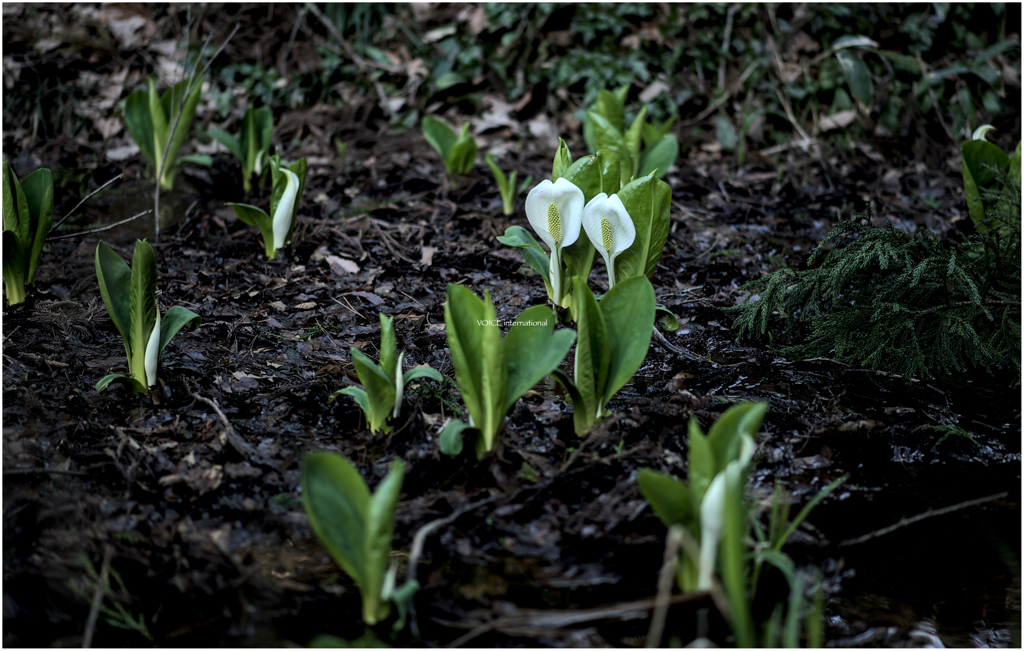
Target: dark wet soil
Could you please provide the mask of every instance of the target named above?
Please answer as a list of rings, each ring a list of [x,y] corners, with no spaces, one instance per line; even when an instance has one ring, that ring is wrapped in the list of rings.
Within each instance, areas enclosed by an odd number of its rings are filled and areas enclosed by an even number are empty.
[[[779,264],[799,264],[836,216],[871,203],[879,215],[948,225],[951,212],[907,211],[896,204],[901,181],[879,192],[872,161],[837,152],[794,153],[784,168],[804,166],[799,177],[755,164],[729,175],[716,156],[695,150],[666,179],[673,188],[672,232],[653,280],[659,300],[678,316],[682,327],[665,338],[707,360],[699,363],[653,344],[644,366],[610,406],[615,413],[582,440],[574,436],[570,408],[551,382],[537,385],[511,411],[497,452],[481,461],[439,455],[436,442],[440,423],[462,409],[444,334],[443,301],[448,282],[491,291],[502,320],[546,300],[541,282],[495,236],[525,217],[500,215],[500,199],[481,165],[455,191],[419,134],[382,135],[363,124],[345,163],[312,164],[295,241],[271,262],[256,234],[222,205],[236,191],[228,161],[180,181],[178,223],[163,230],[156,245],[161,306],[184,305],[204,317],[201,329],[176,336],[164,354],[161,382],[149,397],[134,397],[121,387],[95,392],[97,379],[125,368],[122,342],[102,306],[92,266],[97,234],[50,242],[27,304],[4,308],[4,644],[12,646],[80,645],[102,568],[113,577],[94,631],[94,645],[270,646],[307,643],[319,632],[365,641],[358,592],[314,538],[301,505],[298,481],[303,454],[330,449],[353,459],[372,487],[393,458],[403,459],[407,472],[397,516],[394,551],[403,560],[417,530],[433,520],[460,513],[427,538],[416,573],[423,586],[415,601],[415,625],[391,639],[385,623],[374,634],[395,644],[498,646],[642,646],[649,626],[648,609],[620,606],[654,597],[666,531],[636,489],[636,471],[647,466],[685,477],[685,422],[694,417],[705,428],[731,404],[749,399],[769,402],[751,489],[764,502],[778,481],[801,503],[843,473],[851,480],[815,510],[789,550],[799,564],[823,566],[829,593],[826,636],[834,646],[901,645],[940,640],[947,645],[1006,645],[1020,613],[1020,407],[1017,390],[965,396],[922,382],[819,360],[789,361],[757,341],[737,343],[723,308],[737,302],[740,284]],[[407,364],[431,364],[448,380],[409,391],[400,421],[391,435],[373,437],[352,400],[327,401],[332,391],[357,382],[348,351],[354,345],[374,356],[379,337],[378,310],[392,316]],[[692,640],[695,602],[673,605],[663,643]],[[89,203],[78,224],[110,221],[124,190]],[[126,259],[150,223],[101,235]],[[860,540],[907,518],[987,496],[994,498]],[[519,158],[520,173],[545,177],[551,154],[542,150]],[[953,422],[972,432],[976,442],[940,438],[927,427]],[[953,174],[921,172],[944,184],[952,208]],[[332,268],[327,255],[354,261],[357,273]]]

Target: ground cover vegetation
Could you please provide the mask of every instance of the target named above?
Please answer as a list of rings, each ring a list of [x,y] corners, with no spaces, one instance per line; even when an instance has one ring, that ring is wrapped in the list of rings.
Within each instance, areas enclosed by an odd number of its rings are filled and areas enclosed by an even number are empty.
[[[567,646],[1019,645],[1020,299],[1020,16],[1018,5],[304,4],[296,5],[4,5],[4,448],[5,644],[406,646],[425,644]]]

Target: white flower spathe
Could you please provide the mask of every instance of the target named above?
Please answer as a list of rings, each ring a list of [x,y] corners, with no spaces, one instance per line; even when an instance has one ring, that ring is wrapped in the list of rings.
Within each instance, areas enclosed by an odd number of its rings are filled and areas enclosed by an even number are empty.
[[[561,303],[561,253],[562,249],[575,243],[579,236],[585,200],[583,192],[574,184],[562,177],[553,183],[545,179],[531,190],[526,200],[526,211],[529,222],[536,233],[552,252],[550,260],[550,280],[554,294],[553,298],[556,304]]]
[[[145,350],[144,364],[147,386],[152,388],[156,383],[159,356],[159,349],[161,329],[161,319],[159,307],[156,307],[156,320]]]
[[[299,188],[299,180],[296,174],[290,170],[284,168],[280,169],[286,176],[286,188],[277,206],[272,220],[275,248],[282,248],[284,244],[291,227],[296,198]]]
[[[626,209],[618,195],[609,196],[605,193],[599,193],[585,206],[582,217],[582,225],[594,247],[601,255],[608,269],[609,289],[615,285],[615,274],[614,265],[616,257],[634,243],[636,235],[635,227]]]
[[[740,452],[737,459],[728,463],[724,469],[716,475],[703,496],[700,507],[700,530],[701,536],[698,569],[698,590],[707,590],[711,588],[718,548],[724,529],[727,482],[732,484],[742,494],[743,486],[740,481],[742,469],[752,460],[755,449],[755,443],[750,435],[742,434]]]
[[[404,352],[399,355],[396,365],[395,374],[395,400],[392,417],[393,419],[397,419],[400,413],[404,390],[404,376],[402,368],[402,360],[404,356]]]

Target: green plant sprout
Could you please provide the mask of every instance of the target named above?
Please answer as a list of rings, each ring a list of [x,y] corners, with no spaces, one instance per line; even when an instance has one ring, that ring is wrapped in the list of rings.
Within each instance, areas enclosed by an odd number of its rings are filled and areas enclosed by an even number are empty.
[[[751,555],[748,545],[754,508],[744,497],[748,469],[756,448],[754,440],[767,409],[765,403],[745,403],[731,407],[714,424],[706,436],[701,433],[695,419],[690,420],[688,443],[689,482],[685,484],[675,478],[647,469],[639,470],[638,481],[641,492],[667,527],[682,527],[691,544],[684,546],[678,567],[677,582],[684,592],[718,590],[720,585],[729,607],[725,615],[734,631],[737,647],[753,647],[757,638],[751,607],[762,565],[766,563],[779,569],[790,583],[790,598],[785,622],[782,626],[782,609],[778,608],[761,632],[776,645],[780,638],[788,646],[796,646],[799,621],[805,618],[809,638],[817,637],[821,610],[818,598],[808,610],[803,602],[803,579],[794,569],[792,560],[780,550],[814,507],[845,480],[845,476],[833,482],[814,497],[792,522],[788,521],[788,503],[781,499],[781,488],[777,486],[767,534],[756,526],[753,531],[758,540]]]
[[[986,232],[990,226],[989,212],[996,208],[997,201],[988,200],[987,194],[997,193],[1006,188],[1005,177],[1015,180],[1019,187],[1021,179],[1021,142],[1010,157],[994,144],[987,142],[986,133],[994,129],[991,125],[984,125],[975,130],[971,140],[961,147],[962,157],[962,174],[969,213],[978,232]],[[1000,208],[1004,213],[1006,208]]]
[[[458,186],[458,176],[467,174],[472,168],[477,156],[478,150],[476,142],[468,132],[469,123],[465,123],[458,135],[446,124],[430,116],[423,116],[422,127],[424,136],[430,144],[441,156],[453,188]]]
[[[622,175],[624,180],[656,173],[658,178],[662,178],[677,158],[679,146],[676,138],[668,132],[674,122],[674,116],[661,125],[646,122],[648,107],[644,105],[627,128],[625,110],[625,102],[630,84],[626,84],[615,91],[600,90],[593,106],[587,110],[584,122],[584,137],[593,153],[607,148],[617,153],[622,167]],[[644,148],[641,154],[641,143]]]
[[[404,373],[402,368],[404,353],[398,354],[393,318],[380,313],[381,337],[379,366],[354,347],[349,350],[358,375],[364,389],[349,387],[333,392],[328,401],[333,402],[338,395],[348,395],[354,398],[365,414],[372,433],[382,432],[386,434],[392,429],[387,419],[396,420],[400,413],[405,385],[411,381],[426,377],[441,383],[444,379],[435,369],[425,366],[416,367]]]
[[[244,192],[249,193],[252,188],[252,175],[256,175],[258,179],[257,183],[261,185],[270,163],[269,152],[272,144],[273,134],[273,116],[270,108],[264,107],[258,109],[250,107],[243,118],[241,131],[237,137],[232,135],[221,129],[210,129],[207,134],[225,146],[242,164]]]
[[[492,172],[498,186],[503,206],[503,214],[508,215],[513,214],[515,201],[516,199],[532,181],[533,177],[529,176],[517,187],[516,183],[518,173],[515,169],[506,177],[505,173],[496,164],[492,155],[488,154],[485,158],[485,161]]]
[[[153,638],[146,624],[144,615],[140,612],[137,616],[122,604],[134,599],[128,591],[124,582],[119,573],[112,567],[108,568],[106,576],[100,574],[86,554],[82,554],[80,562],[89,578],[85,590],[72,583],[68,583],[71,590],[88,602],[92,602],[98,589],[105,597],[99,606],[99,613],[107,624],[116,628],[135,632],[152,642]],[[109,598],[112,608],[102,604]],[[111,579],[117,584],[117,591],[114,590]]]
[[[167,191],[172,189],[175,177],[181,165],[188,162],[208,166],[212,164],[211,157],[204,155],[194,155],[178,157],[178,151],[187,138],[200,96],[202,76],[179,82],[161,96],[158,92],[155,80],[149,77],[148,88],[137,90],[128,96],[124,110],[126,123],[133,138],[146,158],[153,164],[157,181],[161,189]]]
[[[95,386],[99,392],[114,380],[128,381],[136,394],[143,394],[156,383],[160,356],[163,350],[178,331],[199,326],[202,321],[200,316],[185,308],[178,306],[170,307],[162,319],[156,301],[156,262],[152,246],[144,240],[135,242],[131,269],[103,240],[96,246],[95,263],[98,282],[102,298],[107,311],[124,342],[130,375],[110,374],[102,378]]]
[[[371,626],[387,618],[390,612],[390,601],[395,600],[401,606],[413,595],[394,590],[395,567],[388,569],[394,526],[393,517],[403,482],[404,470],[401,460],[392,461],[387,474],[373,494],[358,471],[346,458],[334,453],[320,452],[307,455],[304,461],[301,479],[304,506],[312,528],[335,562],[358,583],[363,602],[363,621]],[[413,581],[401,588],[414,594],[418,584]]]
[[[555,317],[549,307],[539,305],[527,309],[514,321],[506,337],[502,337],[489,291],[481,301],[470,289],[450,283],[445,304],[446,332],[457,381],[470,416],[470,427],[477,429],[476,450],[478,458],[492,449],[503,424],[505,415],[519,398],[558,366],[575,340],[575,333],[569,330],[554,331]],[[449,439],[459,436],[462,427],[449,425],[442,433],[442,449],[452,451],[461,449],[461,445]]]
[[[615,286],[598,302],[584,280],[576,277],[574,282],[578,308],[578,336],[575,356],[573,380],[556,368],[552,374],[564,387],[574,407],[573,419],[576,434],[582,436],[587,429],[605,416],[607,403],[632,377],[645,359],[649,348],[655,316],[655,293],[649,281],[643,277],[634,277]]]
[[[274,259],[281,248],[291,239],[304,186],[307,169],[307,162],[305,157],[286,167],[281,161],[278,153],[270,159],[273,190],[270,203],[271,216],[258,207],[249,204],[229,202],[239,220],[247,224],[255,226],[260,230],[268,259]]]
[[[41,255],[44,242],[53,222],[54,202],[53,180],[49,169],[41,168],[30,174],[21,183],[8,163],[4,158],[2,177],[3,209],[3,253],[2,274],[8,306],[23,303],[26,297],[26,284],[33,284]]]

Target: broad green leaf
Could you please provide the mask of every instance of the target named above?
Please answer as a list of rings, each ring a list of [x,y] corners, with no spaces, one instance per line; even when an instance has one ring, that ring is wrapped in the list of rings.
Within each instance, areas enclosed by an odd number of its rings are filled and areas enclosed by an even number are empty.
[[[870,107],[873,99],[873,86],[870,72],[862,59],[855,53],[846,49],[836,51],[835,56],[839,61],[853,96],[864,107]]]
[[[574,427],[577,423],[575,408],[580,410],[580,423],[584,419],[584,415],[587,410],[582,396],[572,379],[567,376],[561,369],[556,368],[550,374],[564,389],[569,398],[570,403],[574,405]],[[583,430],[577,425],[577,432]]]
[[[33,285],[36,272],[44,243],[53,221],[54,203],[54,191],[51,173],[49,169],[42,168],[37,170],[26,177],[21,183],[28,209],[29,218],[28,229],[29,239],[21,243],[28,255],[28,266],[25,282]]]
[[[450,456],[458,456],[462,451],[464,447],[462,432],[466,429],[472,429],[468,424],[458,420],[451,420],[442,430],[439,436],[439,449],[441,453]]]
[[[665,525],[669,527],[679,523],[690,530],[698,521],[688,487],[676,478],[655,471],[647,468],[639,469],[637,479],[641,493]]]
[[[623,108],[624,102],[619,100],[614,94],[604,89],[600,89],[592,110],[603,117],[620,133],[626,132],[626,123]]]
[[[439,383],[443,382],[443,376],[436,370],[428,366],[419,366],[408,370],[404,373],[403,378],[404,384],[407,384],[412,381],[423,378],[435,380]]]
[[[160,352],[164,349],[169,342],[177,333],[183,329],[190,330],[200,326],[202,322],[202,318],[190,310],[180,306],[171,306],[163,316],[161,322],[161,329],[159,345]]]
[[[244,163],[245,161],[240,143],[235,137],[223,130],[214,128],[207,131],[207,135],[223,145],[228,149],[231,154]]]
[[[707,439],[715,456],[716,468],[720,471],[728,463],[737,458],[742,444],[740,435],[745,434],[755,440],[768,407],[766,403],[741,403],[730,408],[716,420],[708,432]]]
[[[447,125],[433,117],[429,116],[424,116],[422,123],[423,135],[428,142],[441,156],[442,160],[447,168],[451,150],[458,137],[454,131]]]
[[[517,317],[504,341],[507,375],[502,415],[524,394],[559,365],[569,351],[577,335],[570,330],[553,331],[557,318],[548,306],[539,305],[527,309]]]
[[[628,95],[628,92],[632,84],[628,82],[622,85],[614,91],[614,95],[620,106],[624,106]]]
[[[370,494],[368,487],[356,468],[345,458],[333,453],[320,452],[307,455],[304,461],[301,481],[305,509],[313,531],[324,545],[335,562],[362,587],[366,581],[366,559],[365,555],[366,521],[369,508]]]
[[[654,271],[660,258],[668,235],[671,200],[671,190],[667,184],[651,175],[630,182],[621,189],[618,194],[633,222],[636,233],[636,237],[632,246],[617,257],[615,270],[616,278],[621,281],[639,275],[650,276]]]
[[[607,340],[610,353],[609,357],[607,375],[604,379],[598,373],[601,404],[605,405],[631,379],[645,359],[649,349],[655,320],[655,292],[646,277],[640,276],[617,283],[602,299],[599,305],[607,331]]]
[[[131,270],[121,257],[112,250],[102,239],[97,246],[95,256],[95,265],[99,287],[104,304],[111,319],[124,340],[127,360],[132,358],[130,297],[131,293]]]
[[[396,392],[396,387],[393,379],[388,377],[380,367],[357,349],[351,348],[351,357],[358,376],[368,396],[370,403],[370,429],[373,434],[382,431],[387,434],[391,428],[386,421],[391,414],[395,404]]]
[[[129,337],[131,344],[131,354],[129,358],[129,365],[132,377],[138,380],[144,385],[149,384],[145,369],[145,354],[147,343],[155,325],[157,307],[155,298],[156,286],[156,263],[154,251],[148,242],[142,240],[136,242],[133,254],[130,279],[130,314]]]
[[[120,380],[134,382],[134,380],[128,376],[122,374],[118,374],[109,374],[100,379],[95,386],[97,392],[100,392],[115,380]]]
[[[485,157],[485,162],[491,170],[494,177],[499,188],[499,192],[503,199],[503,201],[510,191],[508,180],[505,174],[495,162],[492,154],[487,154]]]
[[[369,424],[371,421],[372,408],[369,397],[365,391],[357,387],[350,386],[336,391],[329,396],[329,402],[333,402],[340,395],[347,395],[353,398],[361,408]]]
[[[696,418],[691,417],[688,426],[688,460],[689,484],[693,501],[693,506],[696,512],[707,490],[716,474],[722,469],[716,463],[715,456],[706,437],[700,430]]]
[[[381,602],[381,594],[389,562],[394,525],[394,513],[396,504],[400,495],[404,472],[402,461],[397,459],[391,463],[387,474],[370,498],[366,514],[366,520],[363,557],[366,564],[363,580],[360,587],[364,606],[364,621],[369,625],[373,625],[387,617],[391,604],[387,601]]]
[[[552,169],[552,183],[563,176],[565,172],[571,166],[573,162],[571,154],[564,140],[559,138],[559,147],[554,158]]]
[[[459,137],[452,146],[450,152],[450,159],[448,162],[449,174],[467,174],[472,168],[475,162],[478,151],[477,145],[473,137],[468,134],[468,124],[465,124]]]
[[[999,173],[1008,170],[1010,166],[1010,159],[997,145],[982,140],[973,140],[961,146],[962,158],[962,171],[965,187],[965,197],[967,201],[969,213],[976,227],[985,230],[985,208],[983,196],[984,191],[992,189],[997,186]]]
[[[524,258],[527,265],[542,277],[548,289],[549,296],[551,292],[551,288],[549,276],[550,272],[550,258],[544,250],[530,233],[524,228],[520,226],[510,226],[502,236],[498,236],[497,240],[505,245],[523,249]]]
[[[625,132],[624,137],[625,146],[629,153],[633,167],[630,171],[630,176],[635,177],[637,173],[638,162],[639,164],[642,129],[646,119],[648,107],[644,106],[637,115],[627,131]]]
[[[211,167],[213,160],[211,156],[204,154],[189,154],[177,158],[174,165],[179,166],[185,163],[190,163],[200,165],[206,167]]]
[[[465,287],[450,284],[445,305],[446,333],[459,387],[474,424],[481,431],[480,444],[484,450],[490,450],[501,427],[505,412],[502,408],[506,390],[505,350],[489,292],[485,292],[485,298],[481,300]]]
[[[258,207],[247,204],[229,202],[225,204],[232,208],[240,221],[258,228],[265,244],[266,254],[268,258],[273,259],[276,255],[276,249],[274,246],[274,238],[272,217]]]
[[[592,125],[595,143],[597,150],[608,149],[615,151],[619,158],[621,178],[628,178],[632,176],[633,170],[633,162],[623,133],[617,129],[604,117],[593,111],[588,111],[588,116]]]
[[[659,322],[663,329],[669,332],[673,332],[677,331],[680,325],[677,317],[667,308],[660,305],[656,305],[656,312],[662,314],[662,317]]]
[[[675,137],[670,134],[665,134],[648,147],[641,158],[637,173],[638,177],[649,176],[652,172],[662,179],[677,158],[679,146]]]
[[[7,298],[8,306],[24,302],[26,297],[25,283],[26,285],[25,271],[27,267],[27,261],[18,242],[14,230],[4,230],[2,234],[2,272]]]
[[[167,121],[167,135],[163,141],[159,142],[158,146],[162,148],[169,138],[170,142],[167,152],[163,173],[161,177],[161,186],[167,190],[172,189],[178,151],[188,137],[191,126],[199,99],[202,85],[202,78],[196,80],[193,90],[186,99],[184,95],[190,80],[181,81],[164,94],[161,101]],[[151,86],[151,92],[155,93],[155,86]],[[173,127],[173,136],[170,132]]]
[[[143,154],[150,162],[156,165],[156,141],[153,122],[150,112],[149,93],[147,89],[140,89],[130,94],[126,100],[125,109],[125,118],[130,133]]]
[[[395,386],[396,370],[396,364],[398,361],[397,342],[393,322],[393,318],[382,313],[379,313],[379,317],[381,332],[381,340],[379,354],[379,365],[380,369],[387,377],[390,381],[392,386]]]
[[[585,429],[600,419],[604,415],[598,411],[603,410],[605,389],[611,364],[611,358],[614,352],[610,334],[603,312],[584,279],[576,275],[573,279],[574,287],[573,292],[577,307],[577,343],[574,362],[574,382],[582,402],[574,407],[574,422],[577,435],[582,435]]]
[[[737,639],[737,646],[751,648],[754,644],[753,624],[751,619],[750,602],[746,589],[746,566],[747,510],[744,503],[744,475],[738,462],[731,462],[726,469],[725,506],[724,531],[721,543],[720,566],[723,587],[732,607],[732,627]]]

